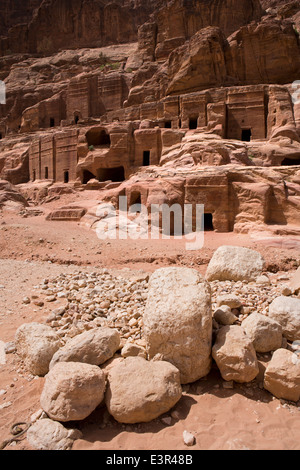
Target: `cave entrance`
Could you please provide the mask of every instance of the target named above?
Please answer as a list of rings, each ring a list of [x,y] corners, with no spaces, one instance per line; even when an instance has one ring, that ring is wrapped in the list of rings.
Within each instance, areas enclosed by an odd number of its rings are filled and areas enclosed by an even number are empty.
[[[300,165],[300,158],[296,159],[289,158],[285,158],[281,163],[281,166],[289,166]]]
[[[213,221],[213,217],[212,213],[205,213],[204,216],[204,231],[214,231]]]
[[[55,126],[55,119],[51,117],[50,120],[50,128],[56,127]]]
[[[189,119],[189,128],[190,130],[194,130],[198,128],[198,122],[197,118],[193,118]]]
[[[95,178],[94,174],[87,170],[84,170],[83,173],[82,184],[87,184],[91,179],[95,179]]]
[[[143,166],[150,166],[150,151],[144,151],[143,154]]]
[[[36,179],[36,170],[33,170],[33,174],[32,179],[33,183]]]
[[[120,182],[125,181],[125,171],[123,166],[119,167],[113,168],[103,168],[98,170],[97,174],[99,181],[104,182],[109,181],[116,182]]]
[[[2,137],[2,133],[0,133],[0,140],[2,140],[3,136]]]
[[[64,172],[64,182],[65,184],[69,183],[69,171],[67,170],[65,171]]]
[[[77,125],[79,121],[79,117],[77,114],[74,119],[75,125]]]
[[[45,179],[47,180],[49,176],[49,172],[48,167],[45,167]]]
[[[109,134],[104,130],[95,129],[91,129],[87,134],[86,136],[87,138],[88,146],[101,147],[109,147],[111,144],[111,140]]]
[[[130,198],[130,212],[134,212],[141,213],[142,209],[141,194],[140,192],[132,192]]]
[[[169,129],[172,128],[172,122],[171,121],[167,121],[166,120],[165,125],[164,127]]]
[[[252,133],[251,129],[242,129],[242,133],[241,140],[245,142],[249,142],[251,141]]]

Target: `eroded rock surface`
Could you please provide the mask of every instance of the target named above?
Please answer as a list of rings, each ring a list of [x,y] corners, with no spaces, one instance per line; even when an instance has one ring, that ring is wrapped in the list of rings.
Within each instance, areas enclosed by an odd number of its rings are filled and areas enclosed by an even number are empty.
[[[147,345],[147,350],[150,360],[159,354],[163,360],[171,362],[180,370],[182,384],[192,382],[208,374],[211,364],[212,321],[211,306],[211,297],[209,285],[196,270],[185,268],[164,268],[156,271],[149,280],[149,287],[148,298],[143,318],[144,324],[144,332]]]
[[[122,423],[133,423],[148,422],[167,412],[178,402],[181,397],[182,393],[180,382],[180,372],[171,364],[164,361],[147,361],[140,357],[129,357],[119,362],[108,371],[108,387],[106,393],[105,400],[109,411],[116,420]]]
[[[282,328],[280,324],[270,318],[260,314],[254,313],[242,322],[242,327],[245,331],[247,335],[252,341],[256,352],[263,353],[277,350],[277,349],[281,348],[282,342]]]
[[[92,365],[76,362],[60,362],[53,367],[46,377],[44,386],[40,400],[42,409],[46,412],[49,417],[55,421],[65,422],[82,420],[89,416],[103,400],[106,384],[104,374],[99,367]]]
[[[45,450],[60,451],[71,450],[73,445],[74,441],[82,437],[82,433],[75,429],[68,429],[58,422],[45,418],[37,421],[31,426],[27,432],[27,438],[30,446],[37,450]]]
[[[215,252],[208,266],[206,274],[206,279],[209,281],[217,280],[222,281],[226,280],[243,281],[255,281],[257,277],[261,274],[264,267],[264,261],[261,255],[256,251],[241,247],[222,246],[218,248]]]
[[[271,360],[267,367],[264,378],[264,387],[276,397],[297,402],[300,398],[300,357],[291,351],[284,349],[278,349],[273,355]]]
[[[234,325],[230,326],[224,326],[219,331],[214,345],[212,349],[212,353],[223,379],[230,382],[232,380],[239,383],[250,382],[255,379],[259,372],[257,359],[255,350],[251,340],[240,326]]]
[[[59,349],[54,355],[50,364],[50,369],[55,366],[58,362],[77,362],[90,364],[99,366],[112,358],[115,353],[119,348],[120,344],[120,337],[117,331],[109,328],[97,328],[75,336],[74,338],[69,339],[65,346]]]
[[[42,376],[46,375],[49,371],[49,366],[53,356],[62,345],[60,338],[53,330],[51,327],[35,322],[26,324],[25,324],[18,328],[15,335],[15,341],[17,352],[24,361],[26,367],[33,375]]]
[[[272,302],[269,308],[269,316],[276,321],[282,326],[283,334],[286,338],[292,341],[300,340],[300,299],[298,298],[282,296],[279,296]]]

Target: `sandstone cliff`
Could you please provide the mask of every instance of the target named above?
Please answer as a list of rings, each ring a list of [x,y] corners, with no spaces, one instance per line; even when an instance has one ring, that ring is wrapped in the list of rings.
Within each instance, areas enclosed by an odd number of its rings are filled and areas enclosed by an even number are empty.
[[[11,28],[21,24],[28,24],[32,17],[34,10],[39,7],[43,0],[2,0],[0,6],[0,37],[7,35],[10,29]]]
[[[39,8],[34,11],[29,22],[13,26],[0,43],[0,52],[4,54],[10,52],[24,52],[42,54],[51,54],[63,48],[98,47],[110,44],[124,43],[136,40],[138,27],[144,23],[155,8],[161,4],[161,0],[152,0],[145,2],[138,0],[131,1],[127,0],[84,0],[43,0]]]
[[[300,43],[299,36],[300,6],[298,1],[236,0],[150,0],[146,3],[141,0],[61,0],[25,1],[18,14],[12,14],[18,2],[3,2],[0,29],[0,80],[6,81],[7,103],[0,106],[0,176],[14,184],[47,180],[47,184],[71,184],[74,188],[104,190],[114,199],[120,192],[126,192],[133,202],[160,199],[172,204],[179,197],[180,201],[203,202],[212,218],[215,230],[247,231],[258,219],[261,226],[282,226],[298,225],[300,144],[300,105],[295,98],[295,81],[300,80]]]

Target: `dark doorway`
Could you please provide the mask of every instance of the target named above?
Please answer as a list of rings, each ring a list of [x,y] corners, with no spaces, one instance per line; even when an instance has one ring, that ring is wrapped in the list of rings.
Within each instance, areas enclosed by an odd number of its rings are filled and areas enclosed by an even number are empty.
[[[211,213],[208,213],[204,214],[204,231],[212,231],[214,230],[213,221],[213,215]]]
[[[49,174],[48,169],[48,167],[45,167],[45,179],[48,179]]]
[[[99,181],[103,182],[108,181],[117,182],[121,182],[125,180],[125,172],[124,167],[119,167],[115,168],[103,168],[98,170],[98,177]]]
[[[165,128],[170,128],[168,129],[172,128],[172,122],[170,121],[166,121],[165,124]]]
[[[251,129],[242,129],[242,133],[241,140],[245,142],[250,142],[251,140],[252,134]]]
[[[300,165],[300,158],[297,159],[285,158],[281,163],[282,166],[289,166]]]
[[[77,115],[76,115],[74,120],[76,125],[78,124],[79,120],[79,116]]]
[[[149,166],[150,164],[150,151],[144,151],[143,154],[143,166]]]
[[[192,130],[193,130],[197,129],[198,125],[198,123],[197,119],[190,119],[189,122],[189,129]]]
[[[35,181],[36,179],[36,170],[33,170],[33,174],[32,181]]]
[[[83,177],[82,184],[87,184],[91,179],[95,179],[94,173],[93,175],[90,171],[86,170],[84,170],[83,173]]]
[[[141,193],[137,192],[133,192],[131,195],[130,200],[130,208],[134,207],[135,205],[134,212],[141,212],[141,204],[142,206],[141,197]]]
[[[50,118],[50,125],[51,129],[53,127],[55,127],[55,119],[54,118]]]
[[[0,133],[0,140],[2,140],[3,136],[2,138],[2,133]]]
[[[65,184],[69,183],[69,171],[65,171],[64,174],[64,182]]]

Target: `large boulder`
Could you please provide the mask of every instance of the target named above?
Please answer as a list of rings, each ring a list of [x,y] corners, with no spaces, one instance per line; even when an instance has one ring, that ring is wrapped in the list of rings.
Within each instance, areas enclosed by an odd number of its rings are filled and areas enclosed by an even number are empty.
[[[82,420],[89,416],[103,400],[106,384],[105,376],[102,370],[96,366],[82,363],[62,362],[58,362],[50,371],[46,377],[44,387],[40,399],[41,407],[52,420],[64,422]]]
[[[266,369],[264,379],[264,388],[278,398],[289,400],[296,402],[300,399],[300,357],[296,354],[286,349],[278,349],[273,355]]]
[[[196,270],[185,268],[163,268],[158,270],[150,277],[149,284],[148,297],[143,318],[144,324],[144,335],[146,340],[149,359],[154,358],[158,353],[161,359],[170,362],[179,369],[181,376],[181,383],[191,383],[207,375],[210,371],[211,363],[212,324],[211,301],[211,293],[209,285]]]
[[[211,281],[217,280],[222,281],[230,280],[233,281],[245,281],[250,282],[255,281],[257,277],[261,274],[264,268],[264,260],[261,255],[257,252],[248,248],[231,246],[220,246],[215,252],[209,263],[206,274],[206,280]]]
[[[291,341],[300,340],[300,299],[298,298],[283,296],[279,296],[270,304],[269,309],[269,317],[273,319],[279,323],[282,327],[284,337]]]
[[[75,429],[66,429],[61,423],[48,419],[40,419],[33,424],[27,431],[27,440],[31,447],[37,450],[50,450],[54,451],[63,450],[71,450],[73,445],[74,441],[82,437],[81,432]]]
[[[113,329],[102,327],[104,328],[97,328],[87,331],[68,340],[64,347],[60,348],[54,355],[50,364],[50,370],[57,362],[79,362],[94,365],[100,365],[111,359],[120,346],[120,337],[118,331]]]
[[[34,323],[22,324],[17,330],[15,336],[15,342],[18,355],[24,360],[25,366],[31,374],[39,376],[43,376],[47,374],[49,370],[49,365],[53,356],[62,345],[60,338],[51,327],[39,323],[33,322]]]
[[[268,317],[264,315],[257,313],[253,313],[246,318],[242,323],[242,327],[245,331],[247,335],[253,343],[255,350],[260,353],[265,353],[279,349],[282,345],[282,328],[280,324]]]
[[[212,352],[213,357],[220,371],[222,378],[227,381],[234,381],[239,383],[250,382],[255,379],[259,372],[258,363],[255,350],[251,340],[248,337],[245,332],[240,326],[234,325],[230,326],[225,326],[220,329],[217,335],[216,341],[213,347]]]
[[[182,390],[180,382],[180,372],[173,365],[168,362],[160,361],[148,361],[140,357],[128,357],[117,362],[108,372],[108,385],[105,397],[106,404],[110,413],[118,422],[125,423],[132,423],[149,422],[170,410],[180,399],[182,395]]]

